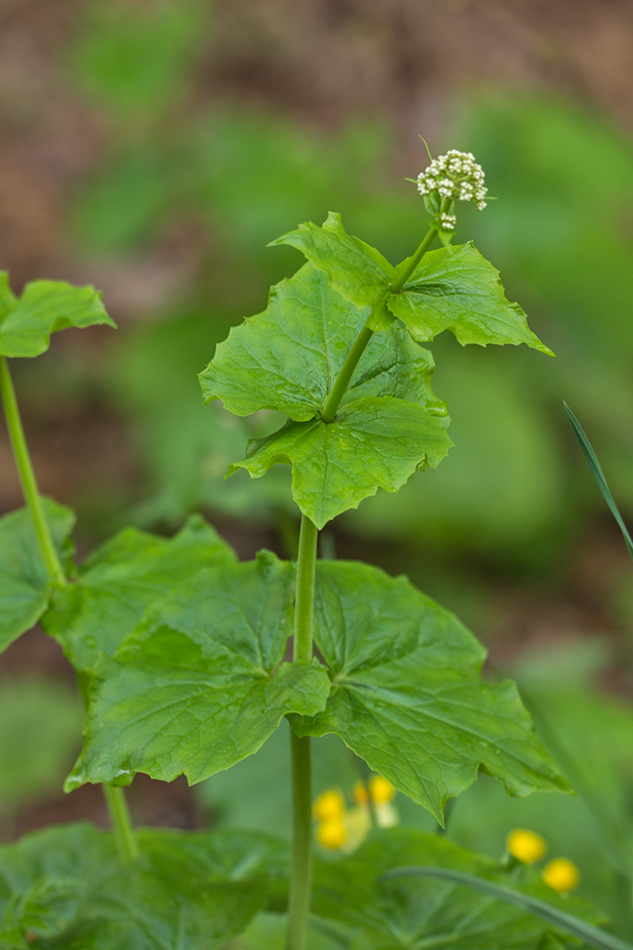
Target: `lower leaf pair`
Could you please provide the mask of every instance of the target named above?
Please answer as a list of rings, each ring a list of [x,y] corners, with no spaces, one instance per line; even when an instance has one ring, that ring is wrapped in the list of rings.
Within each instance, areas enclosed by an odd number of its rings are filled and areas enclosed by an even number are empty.
[[[239,564],[225,561],[193,574],[146,609],[142,620],[114,652],[110,640],[95,668],[83,753],[66,786],[71,789],[86,781],[128,784],[137,771],[169,782],[182,773],[193,783],[229,767],[257,750],[288,715],[298,736],[336,734],[375,770],[442,821],[443,806],[475,780],[479,767],[502,780],[512,794],[566,787],[541,749],[512,683],[485,684],[478,677],[485,652],[457,619],[402,578],[392,578],[376,568],[352,562],[320,562],[317,567],[315,602],[315,643],[325,662],[289,663],[283,661],[292,630],[295,566],[263,551],[255,561]],[[114,572],[119,549],[115,543],[72,590],[60,590],[43,621],[47,631],[69,642],[79,621],[84,634],[108,635],[112,625],[99,626],[114,594],[94,581]],[[134,574],[134,560],[124,570]]]

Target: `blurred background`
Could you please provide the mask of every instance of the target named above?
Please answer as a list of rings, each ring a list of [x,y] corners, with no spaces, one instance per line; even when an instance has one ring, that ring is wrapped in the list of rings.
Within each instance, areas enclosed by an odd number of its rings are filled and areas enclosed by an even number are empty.
[[[507,831],[517,825],[534,828],[582,870],[581,892],[603,903],[623,935],[633,926],[630,896],[633,861],[633,575],[624,544],[580,455],[562,405],[567,400],[586,428],[625,516],[633,517],[633,5],[628,0],[89,0],[0,0],[0,260],[17,292],[30,280],[43,277],[97,285],[120,328],[58,333],[46,357],[14,362],[14,375],[41,489],[80,513],[78,544],[82,556],[125,522],[169,534],[191,510],[202,510],[246,558],[264,545],[281,552],[295,519],[282,469],[251,483],[244,471],[223,483],[227,465],[267,420],[235,420],[217,404],[203,408],[196,378],[232,325],[265,308],[268,286],[300,266],[298,252],[265,244],[298,223],[340,210],[347,228],[397,262],[416,246],[427,224],[422,202],[409,182],[427,163],[422,134],[435,155],[451,147],[475,152],[495,197],[484,213],[461,212],[456,241],[471,240],[499,268],[509,297],[521,302],[536,333],[558,354],[556,360],[519,348],[463,349],[450,337],[436,340],[434,391],[448,402],[454,447],[437,472],[418,473],[397,496],[382,493],[336,521],[327,534],[328,549],[402,572],[464,619],[490,650],[490,674],[515,676],[554,756],[580,794],[513,801],[484,778],[453,807],[447,831],[459,843],[500,856]],[[99,789],[87,788],[63,797],[59,786],[78,749],[81,718],[71,673],[55,643],[34,630],[0,657],[0,834],[4,841],[52,821],[86,817],[106,823]],[[273,740],[261,755],[193,790],[138,779],[129,793],[136,820],[192,827],[225,822],[273,826],[288,810],[269,776],[282,770],[286,750]],[[22,504],[4,429],[0,434],[0,512]],[[317,774],[317,788],[353,782],[353,764],[333,745]],[[401,819],[433,828],[429,818],[398,798]]]

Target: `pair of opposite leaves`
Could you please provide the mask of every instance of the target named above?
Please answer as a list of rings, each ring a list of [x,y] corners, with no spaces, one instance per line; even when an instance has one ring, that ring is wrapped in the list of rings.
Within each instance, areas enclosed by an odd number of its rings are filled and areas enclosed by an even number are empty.
[[[310,263],[272,289],[267,310],[232,330],[200,378],[205,400],[221,399],[228,411],[244,416],[265,408],[283,412],[289,420],[277,433],[249,447],[247,458],[231,466],[229,473],[244,467],[256,478],[281,461],[293,466],[293,497],[300,509],[318,528],[381,488],[395,493],[418,467],[436,467],[451,447],[445,406],[432,392],[430,382],[434,366],[431,354],[417,345],[449,328],[461,343],[521,343],[550,352],[529,329],[522,308],[507,301],[497,272],[471,244],[426,253],[399,294],[388,293],[396,271],[375,249],[346,233],[338,215],[331,214],[321,229],[310,223],[272,243],[288,243],[302,250]],[[371,306],[385,297],[377,329],[364,352],[334,420],[326,425],[320,416],[334,382],[353,343],[373,311]]]

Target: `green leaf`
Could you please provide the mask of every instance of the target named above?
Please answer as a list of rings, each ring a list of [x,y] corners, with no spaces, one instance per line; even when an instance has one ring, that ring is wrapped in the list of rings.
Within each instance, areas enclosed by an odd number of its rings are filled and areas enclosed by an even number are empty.
[[[622,940],[596,927],[541,899],[522,893],[514,888],[492,882],[474,875],[451,869],[430,867],[409,867],[397,868],[386,873],[384,877],[390,879],[400,877],[428,877],[446,880],[469,888],[494,899],[506,903],[545,920],[599,950],[633,950],[633,945]]]
[[[182,950],[220,950],[244,929],[254,915],[265,906],[271,879],[287,874],[287,847],[269,836],[203,832],[191,834],[160,830],[139,830],[140,859],[125,865],[119,861],[112,836],[83,823],[55,828],[27,836],[17,844],[0,848],[0,948],[29,948],[35,939],[40,950],[118,950],[125,945],[140,950],[177,947]]]
[[[330,683],[325,668],[315,660],[309,664],[282,663],[292,626],[294,568],[263,551],[255,561],[203,571],[149,609],[140,625],[124,642],[113,662],[102,665],[103,681],[94,686],[85,733],[85,748],[66,786],[69,790],[87,781],[128,784],[137,771],[169,782],[182,773],[193,783],[225,769],[258,750],[288,712],[313,715],[324,707]]]
[[[51,594],[45,565],[30,512],[25,507],[0,518],[0,652],[19,636],[34,626],[46,609]],[[75,517],[71,511],[49,499],[43,498],[44,513],[55,544],[61,557],[65,555],[65,543],[74,525]]]
[[[367,319],[367,309],[361,310],[345,300],[329,286],[326,275],[308,265],[272,288],[267,309],[232,329],[227,340],[218,346],[213,360],[199,377],[206,402],[219,398],[233,414],[246,415],[267,408],[280,410],[297,422],[310,421],[321,411],[347,355]],[[430,381],[435,366],[431,354],[413,343],[407,332],[395,326],[390,333],[374,336],[362,356],[342,406],[361,396],[390,396],[411,401],[444,414],[446,406],[431,392]]]
[[[315,643],[330,668],[334,684],[325,710],[311,720],[294,718],[290,722],[299,736],[335,733],[374,770],[387,778],[395,787],[432,812],[441,823],[446,802],[473,783],[480,768],[502,781],[510,794],[524,796],[535,790],[569,790],[536,739],[530,718],[521,703],[515,685],[508,681],[488,685],[479,679],[485,651],[456,617],[413,587],[405,577],[391,578],[376,568],[353,562],[322,562],[318,564],[315,600]]]
[[[550,928],[523,908],[511,906],[485,895],[466,890],[447,880],[391,876],[389,872],[395,865],[422,861],[439,874],[466,873],[506,884],[527,895],[535,895],[557,911],[564,908],[588,920],[596,921],[603,918],[590,904],[576,898],[561,899],[524,866],[509,872],[491,859],[458,848],[443,837],[403,828],[374,831],[355,855],[339,862],[315,862],[313,910],[316,914],[349,927],[355,935],[351,945],[352,950],[394,950],[398,948],[457,947],[464,950],[536,950]],[[556,935],[565,940],[565,935],[556,929]]]
[[[529,329],[525,314],[518,304],[508,302],[498,272],[469,241],[466,245],[432,251],[425,255],[400,293],[387,297],[387,305],[393,314],[401,319],[415,340],[419,342],[429,341],[445,330],[450,330],[462,345],[474,343],[484,346],[491,344],[525,344],[550,355],[554,355]]]
[[[9,291],[7,274],[3,272],[1,277],[2,285],[0,289],[0,354],[9,357],[35,357],[45,352],[49,346],[51,333],[73,326],[81,328],[104,323],[115,328],[115,323],[106,312],[101,300],[101,294],[89,286],[74,287],[65,282],[41,280],[27,284],[19,300]]]
[[[388,396],[380,397],[361,397],[342,406],[333,422],[327,423],[317,419],[307,422],[291,422],[265,440],[250,446],[251,454],[246,459],[231,465],[229,475],[243,467],[254,477],[261,477],[276,463],[289,463],[293,469],[292,494],[301,511],[320,529],[330,520],[350,508],[356,508],[363,499],[376,494],[378,487],[395,493],[419,467],[429,465],[435,469],[452,444],[445,431],[448,418],[441,418],[417,404]]]
[[[172,588],[206,567],[235,563],[235,553],[200,516],[194,515],[174,538],[168,539],[130,528],[121,531],[91,555],[79,568],[76,583],[55,591],[49,609],[41,620],[45,631],[58,639],[75,669],[86,672],[92,672],[103,654],[112,657],[126,636],[134,630],[148,605]]]
[[[397,270],[376,250],[346,232],[338,214],[331,213],[321,229],[309,222],[272,243],[292,245],[300,249],[312,264],[325,272],[331,286],[347,300],[361,307],[378,303],[383,296],[392,315],[401,319],[416,341],[427,342],[446,329],[452,331],[460,343],[490,344],[521,343],[553,355],[528,328],[525,314],[519,306],[507,300],[497,271],[471,244],[427,252],[402,290],[395,295],[388,292]],[[374,329],[382,329],[385,322],[379,322]]]
[[[342,224],[340,214],[331,211],[321,228],[311,222],[301,224],[297,230],[290,232],[275,240],[270,245],[288,244],[299,249],[312,264],[326,273],[331,286],[346,299],[360,307],[371,306],[385,293],[396,272],[394,267],[374,248],[357,238],[348,234]]]
[[[626,526],[609,489],[604,473],[591,444],[577,418],[565,402],[564,405],[576,437],[592,475],[597,484],[604,499],[619,527],[630,555],[633,559],[633,541]]]

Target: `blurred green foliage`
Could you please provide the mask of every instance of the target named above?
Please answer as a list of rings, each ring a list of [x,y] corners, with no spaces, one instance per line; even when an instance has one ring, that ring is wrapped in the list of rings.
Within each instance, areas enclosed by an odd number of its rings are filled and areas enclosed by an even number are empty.
[[[66,686],[51,679],[32,675],[3,681],[0,693],[0,826],[10,822],[17,808],[44,800],[47,796],[60,791],[63,780],[77,753],[83,717],[81,703],[75,692]]]
[[[78,193],[73,222],[76,245],[87,255],[140,254],[152,247],[174,220],[195,220],[200,230],[201,260],[196,279],[181,299],[169,301],[160,323],[150,322],[123,336],[107,373],[109,388],[134,430],[152,501],[136,510],[142,520],[175,522],[196,506],[255,517],[260,505],[269,520],[284,496],[279,486],[256,482],[249,491],[222,485],[219,476],[230,461],[240,457],[251,432],[228,428],[220,410],[202,409],[194,377],[212,356],[214,346],[244,314],[264,309],[266,285],[297,268],[300,259],[290,250],[266,249],[264,244],[303,219],[322,220],[331,207],[342,212],[352,231],[381,247],[395,262],[417,244],[426,216],[412,187],[387,176],[393,152],[387,125],[359,123],[326,135],[293,120],[215,101],[174,108],[193,89],[201,33],[213,35],[210,6],[166,1],[131,14],[127,2],[92,8],[73,52],[75,75],[112,122],[111,153]],[[494,560],[545,566],[558,557],[566,534],[596,502],[570,447],[560,403],[566,396],[598,431],[597,448],[625,507],[633,505],[632,448],[621,432],[633,430],[633,394],[626,378],[633,342],[628,310],[633,294],[630,252],[633,235],[633,151],[619,135],[574,105],[544,97],[512,97],[494,93],[461,105],[450,142],[473,150],[486,169],[491,191],[500,197],[482,214],[464,211],[456,239],[471,236],[501,268],[506,287],[527,306],[535,330],[559,353],[556,362],[531,353],[457,352],[452,340],[436,342],[436,391],[448,401],[455,447],[439,471],[415,475],[396,499],[381,493],[344,518],[345,529],[362,536],[483,552]],[[166,62],[165,78],[155,79],[160,58]]]
[[[79,85],[115,119],[145,123],[171,105],[186,91],[186,80],[192,60],[209,25],[209,6],[200,0],[181,0],[146,4],[122,2],[112,3],[93,2],[85,5],[81,36],[71,53],[71,63]]]

